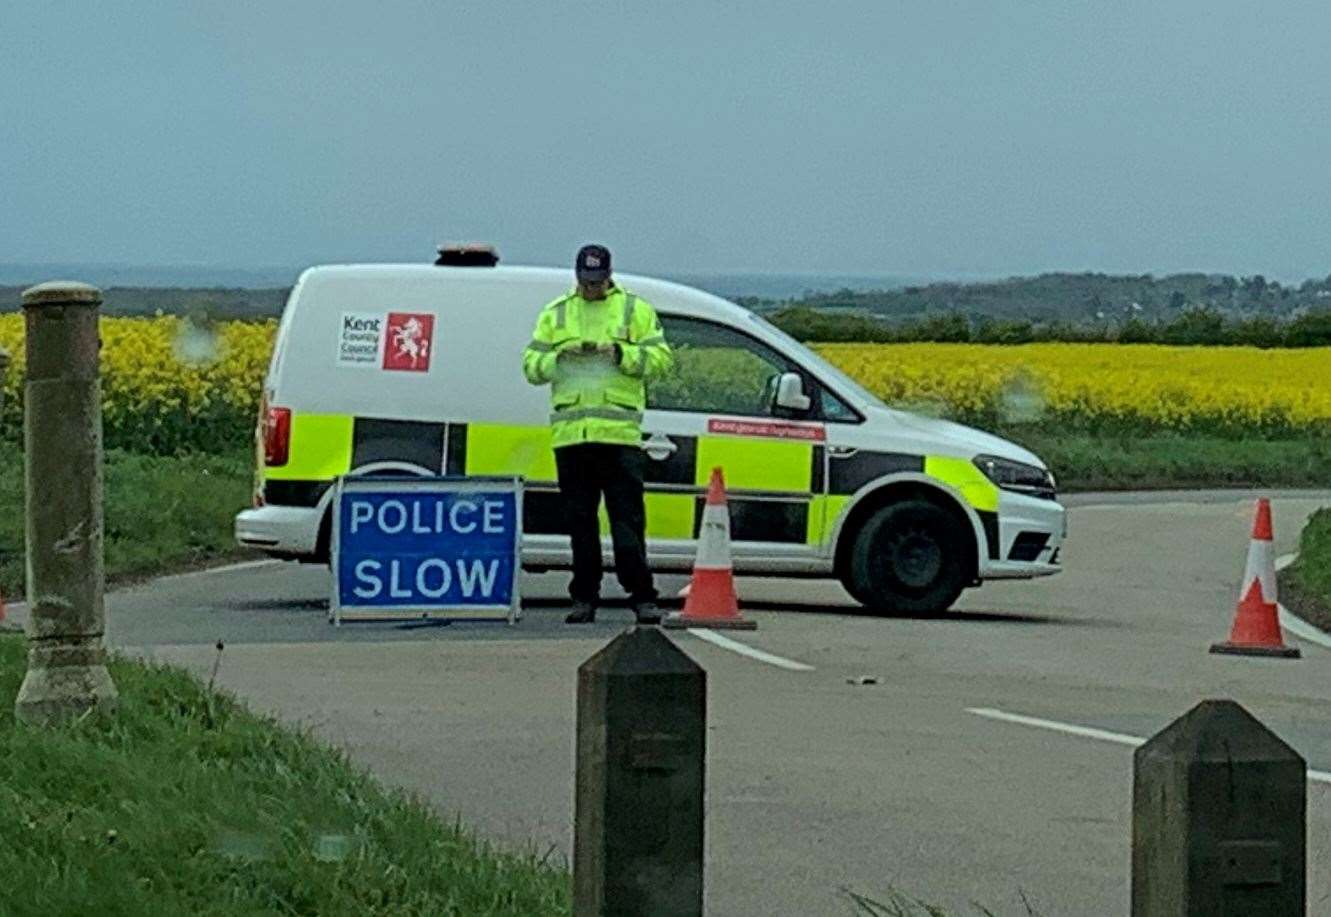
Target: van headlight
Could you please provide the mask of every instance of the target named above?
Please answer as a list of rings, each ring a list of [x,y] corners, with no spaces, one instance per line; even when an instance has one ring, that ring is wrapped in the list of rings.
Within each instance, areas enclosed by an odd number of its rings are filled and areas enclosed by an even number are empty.
[[[1021,462],[990,455],[980,455],[972,461],[988,479],[1000,488],[1018,493],[1050,499],[1056,497],[1056,483],[1053,474],[1047,470]]]

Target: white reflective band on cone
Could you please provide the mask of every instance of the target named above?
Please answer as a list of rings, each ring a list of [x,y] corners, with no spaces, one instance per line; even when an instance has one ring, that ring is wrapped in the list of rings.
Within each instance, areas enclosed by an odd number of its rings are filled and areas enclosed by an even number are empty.
[[[732,569],[730,537],[730,522],[727,504],[716,504],[708,503],[704,509],[702,518],[699,545],[694,569]]]
[[[1254,580],[1260,581],[1263,602],[1269,603],[1276,602],[1276,583],[1275,579],[1273,545],[1271,541],[1260,539],[1253,539],[1250,544],[1244,578],[1239,597],[1245,596]]]

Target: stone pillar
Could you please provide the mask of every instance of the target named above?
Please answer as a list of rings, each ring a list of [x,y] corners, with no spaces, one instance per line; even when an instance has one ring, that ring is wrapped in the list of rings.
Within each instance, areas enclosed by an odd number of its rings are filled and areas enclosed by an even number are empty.
[[[701,917],[703,905],[704,771],[706,717],[706,674],[656,627],[634,627],[626,631],[581,666],[578,675],[576,809],[574,867],[574,915],[580,917]]]
[[[1304,917],[1306,904],[1306,762],[1233,700],[1205,700],[1136,750],[1134,760],[1131,914],[1135,917]]]
[[[118,695],[105,665],[104,612],[102,446],[98,327],[101,291],[81,283],[51,282],[23,291],[26,334],[25,427],[26,532],[29,648],[28,669],[16,702],[16,718],[39,725],[54,722],[95,707],[114,709]]]

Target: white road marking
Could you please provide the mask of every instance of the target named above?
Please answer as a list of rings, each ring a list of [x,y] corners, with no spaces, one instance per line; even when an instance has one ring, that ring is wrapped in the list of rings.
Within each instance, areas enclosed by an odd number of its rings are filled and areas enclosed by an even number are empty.
[[[1303,640],[1331,650],[1331,636],[1295,615],[1282,606],[1278,605],[1279,624],[1286,630],[1295,636]],[[1275,569],[1281,570],[1287,567],[1297,559],[1297,554],[1291,553],[1277,558],[1275,562]]]
[[[1284,629],[1300,639],[1331,650],[1331,637],[1322,631],[1290,612],[1282,606],[1278,606],[1279,622]]]
[[[750,658],[792,671],[814,671],[812,666],[762,651],[712,631],[698,628],[688,628],[687,632],[698,638],[722,648]]]
[[[178,574],[174,574],[161,577],[151,582],[189,579],[218,574],[243,571],[277,565],[283,562],[275,559],[262,559],[215,567],[210,567]]]
[[[221,566],[156,577],[133,586],[106,590],[108,596],[125,588],[132,589],[156,584],[161,582],[191,579],[210,575],[256,569],[279,564],[283,562],[275,559],[262,559]],[[7,612],[16,616],[27,612],[27,602],[16,602],[7,604]]]
[[[967,712],[986,718],[1067,733],[1073,735],[1135,747],[1141,745],[1145,740],[1140,737],[1093,728],[1005,712],[994,708],[967,708]]]
[[[1145,743],[1146,739],[1137,736],[1006,712],[993,708],[967,708],[967,712],[990,719],[1045,729],[1070,735],[1110,742],[1136,748]],[[1331,785],[1331,772],[1307,769],[1307,780]]]

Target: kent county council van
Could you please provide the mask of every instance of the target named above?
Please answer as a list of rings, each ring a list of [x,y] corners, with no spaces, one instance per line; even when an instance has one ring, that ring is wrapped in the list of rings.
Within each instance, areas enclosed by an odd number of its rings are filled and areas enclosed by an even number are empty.
[[[1011,442],[965,426],[895,410],[803,345],[752,312],[698,289],[643,276],[616,274],[616,283],[654,304],[677,362],[670,376],[651,383],[643,425],[648,551],[653,570],[688,572],[694,557],[706,485],[713,467],[723,467],[728,491],[735,570],[743,574],[838,579],[856,599],[876,612],[917,614],[946,611],[964,589],[990,579],[1038,577],[1058,573],[1066,520],[1052,476],[1038,457]],[[522,475],[525,479],[522,562],[529,571],[571,567],[550,441],[548,389],[526,383],[520,361],[541,307],[573,288],[570,269],[503,266],[485,249],[442,249],[437,264],[321,266],[305,270],[293,289],[281,320],[261,405],[255,505],[236,518],[237,541],[284,559],[328,561],[331,486],[340,475],[389,472],[416,475]]]

